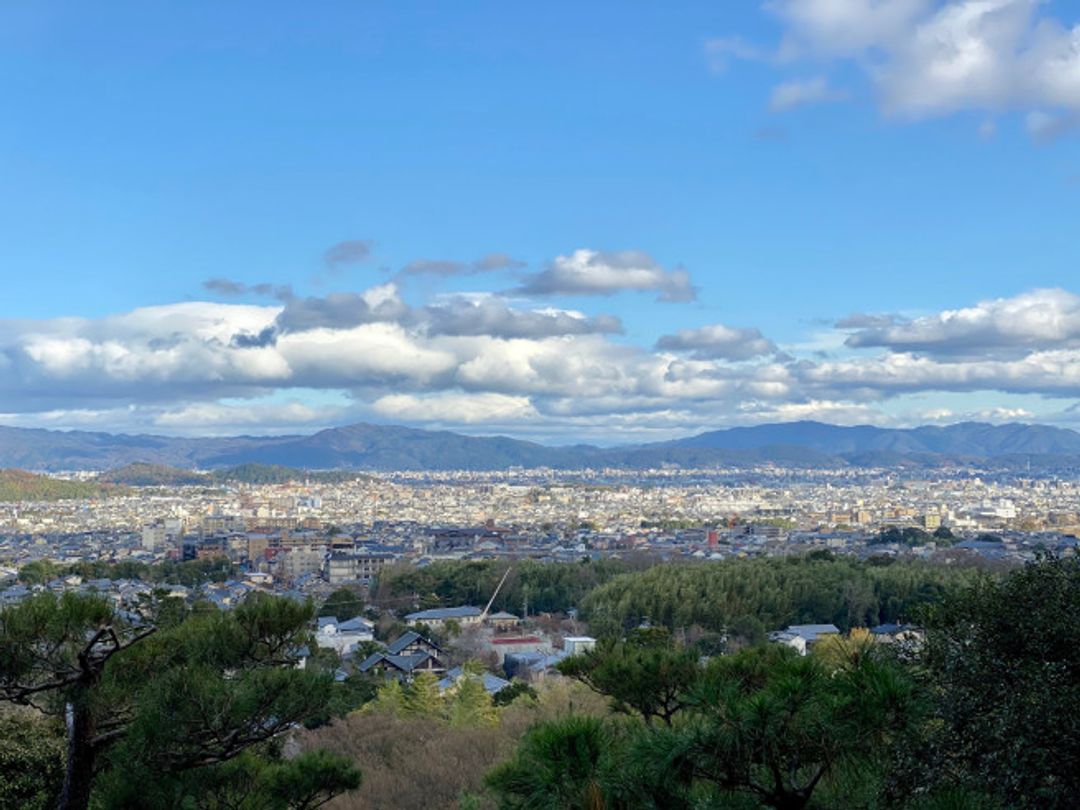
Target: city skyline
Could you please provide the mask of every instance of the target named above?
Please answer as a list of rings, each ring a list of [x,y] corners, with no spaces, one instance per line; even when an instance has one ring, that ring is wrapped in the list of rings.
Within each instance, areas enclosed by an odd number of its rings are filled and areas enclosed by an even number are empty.
[[[263,17],[251,7],[117,5],[102,13],[54,2],[0,11],[0,95],[17,114],[0,131],[0,209],[13,234],[0,245],[5,284],[0,314],[0,425],[193,435],[290,432],[367,421],[571,443],[650,441],[721,427],[803,419],[898,426],[977,420],[1080,426],[1080,303],[1073,232],[1080,184],[1080,11],[1075,3],[787,0],[735,9],[689,2],[676,11],[608,3],[538,9],[331,4],[320,16],[280,7]]]

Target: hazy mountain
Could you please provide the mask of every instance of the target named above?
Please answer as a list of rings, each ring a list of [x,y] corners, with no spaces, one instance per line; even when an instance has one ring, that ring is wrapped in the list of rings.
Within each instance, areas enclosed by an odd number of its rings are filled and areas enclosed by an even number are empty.
[[[111,477],[119,483],[135,479],[168,480],[177,474],[146,465],[220,470],[250,464],[313,469],[398,470],[492,470],[518,466],[568,469],[605,466],[631,468],[659,466],[743,466],[767,462],[804,467],[869,466],[914,466],[991,461],[997,466],[1073,464],[1080,455],[1080,433],[1040,425],[964,423],[949,426],[890,429],[867,426],[843,427],[814,422],[794,422],[712,431],[669,442],[605,449],[585,445],[554,447],[503,437],[470,437],[446,431],[431,431],[395,426],[359,424],[325,430],[306,436],[192,438],[0,428],[0,466],[45,471],[86,469],[109,470],[139,464]]]
[[[968,422],[941,427],[926,426],[909,429],[891,429],[868,426],[845,427],[807,421],[713,431],[666,443],[666,446],[718,449],[743,449],[773,446],[791,446],[817,450],[836,455],[843,455],[879,452],[907,455],[922,454],[986,457],[1014,454],[1080,454],[1080,434],[1070,430],[1039,425],[1015,424],[996,425]]]

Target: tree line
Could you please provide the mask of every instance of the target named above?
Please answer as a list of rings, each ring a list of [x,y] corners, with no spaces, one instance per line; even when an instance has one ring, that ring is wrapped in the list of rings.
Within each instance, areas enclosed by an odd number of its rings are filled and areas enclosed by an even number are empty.
[[[618,635],[643,623],[663,626],[672,630],[695,627],[721,634],[740,628],[750,641],[757,641],[761,632],[800,623],[832,623],[843,630],[911,620],[919,606],[939,601],[949,592],[978,578],[976,571],[926,562],[879,559],[861,561],[848,557],[834,557],[826,552],[797,557],[657,565],[643,571],[616,576],[592,590],[580,605],[594,635]]]
[[[492,596],[500,580],[510,567],[510,573],[493,604],[493,610],[505,610],[519,614],[527,607],[529,613],[550,612],[565,612],[580,605],[588,593],[617,575],[631,571],[635,563],[612,559],[600,559],[569,563],[548,563],[532,560],[511,563],[500,560],[474,561],[439,561],[422,568],[405,565],[390,566],[379,574],[375,600],[383,606],[421,609],[466,604],[484,606]]]
[[[104,561],[82,561],[61,565],[48,560],[39,560],[28,563],[18,570],[18,581],[30,585],[43,584],[60,577],[77,576],[85,580],[92,579],[131,580],[153,583],[163,583],[192,587],[209,582],[223,582],[235,577],[240,569],[224,556],[185,561],[167,560],[153,564],[132,560],[128,560],[112,563]]]

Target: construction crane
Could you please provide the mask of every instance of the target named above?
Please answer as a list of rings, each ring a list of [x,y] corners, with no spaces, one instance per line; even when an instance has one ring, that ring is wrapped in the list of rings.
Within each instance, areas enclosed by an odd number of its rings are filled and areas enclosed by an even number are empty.
[[[494,591],[480,617],[480,622],[483,623],[487,617],[491,607],[501,588],[505,582],[512,568],[513,567],[508,567]]]

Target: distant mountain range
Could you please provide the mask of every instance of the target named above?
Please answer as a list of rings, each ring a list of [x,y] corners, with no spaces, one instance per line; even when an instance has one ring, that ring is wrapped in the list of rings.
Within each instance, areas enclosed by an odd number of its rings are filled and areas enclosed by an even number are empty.
[[[999,467],[1080,467],[1080,432],[1040,425],[963,423],[948,426],[893,429],[865,426],[845,427],[805,421],[712,431],[668,442],[609,448],[582,445],[554,447],[503,437],[472,437],[445,431],[431,431],[395,426],[360,424],[324,430],[314,434],[265,437],[185,438],[0,427],[0,467],[42,471],[79,470],[112,470],[130,465],[160,465],[182,469],[223,469],[252,464],[319,470],[497,470],[511,467],[573,469],[589,467],[643,468],[670,465],[689,467],[747,466],[769,462],[796,467],[835,468],[854,466],[930,466],[987,464]],[[132,469],[116,478],[116,483],[135,483]],[[158,471],[151,478],[170,477]]]

